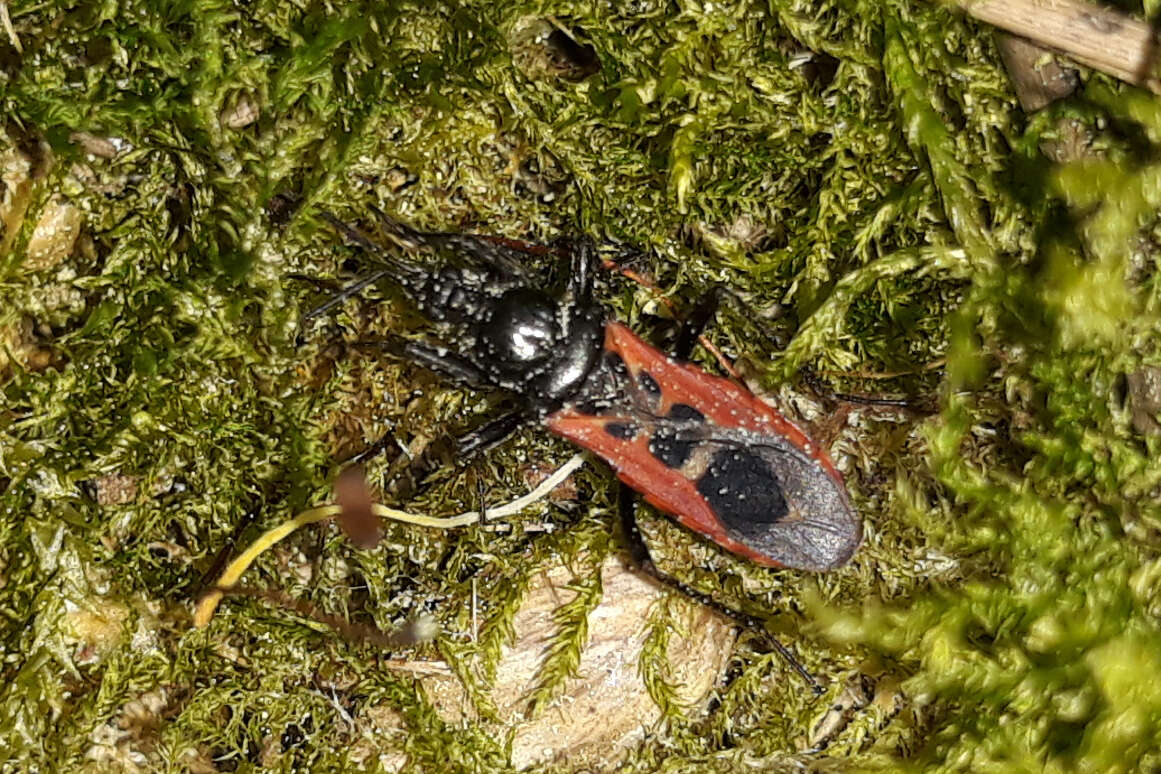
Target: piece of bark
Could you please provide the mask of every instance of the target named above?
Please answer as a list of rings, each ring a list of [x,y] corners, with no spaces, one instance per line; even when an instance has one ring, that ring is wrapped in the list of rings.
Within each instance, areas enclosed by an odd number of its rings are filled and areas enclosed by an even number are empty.
[[[998,47],[1006,69],[1011,77],[1017,97],[1024,111],[1032,113],[1073,93],[1079,84],[1077,70],[1062,65],[1051,51],[1023,37],[1000,32],[997,36]]]
[[[610,557],[602,566],[602,601],[589,615],[589,635],[581,654],[577,677],[566,681],[558,697],[538,715],[527,717],[529,697],[536,686],[541,662],[556,630],[553,613],[574,595],[564,587],[573,580],[572,570],[556,564],[534,580],[512,625],[517,639],[506,647],[497,668],[492,698],[506,726],[500,733],[511,733],[512,766],[521,768],[566,760],[570,766],[588,765],[599,770],[610,770],[661,719],[661,711],[650,696],[638,668],[650,608],[671,592],[627,569],[618,557]],[[669,678],[674,681],[679,701],[696,714],[722,676],[736,637],[734,624],[706,607],[686,604],[678,627],[688,634],[672,633],[668,650]],[[436,679],[423,682],[429,699],[446,722],[455,724],[474,714],[461,685],[456,680]]]
[[[1076,70],[1061,63],[1055,53],[1022,37],[1000,32],[997,36],[998,47],[1022,109],[1029,114],[1041,109],[1055,101],[1071,95],[1079,85],[1079,77]],[[1041,141],[1040,149],[1046,157],[1058,163],[1064,163],[1089,155],[1093,135],[1089,127],[1072,118],[1062,118],[1056,122],[1055,138]]]
[[[961,6],[973,17],[1061,52],[1080,63],[1161,94],[1161,79],[1158,74],[1156,33],[1149,23],[1110,9],[1078,0],[961,0]]]

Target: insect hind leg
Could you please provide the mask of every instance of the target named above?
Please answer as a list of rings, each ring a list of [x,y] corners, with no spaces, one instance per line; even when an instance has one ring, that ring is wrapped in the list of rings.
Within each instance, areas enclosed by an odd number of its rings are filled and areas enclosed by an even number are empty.
[[[920,413],[935,413],[935,409],[930,406],[930,401],[919,398],[893,398],[880,395],[842,393],[834,390],[809,366],[803,366],[802,371],[803,379],[815,393],[824,398],[837,402],[883,408],[903,409]]]
[[[736,309],[744,311],[748,305],[737,294],[722,286],[716,286],[700,299],[686,318],[673,351],[677,358],[688,360],[693,348],[699,341],[719,362],[730,375],[739,378],[737,373],[716,347],[711,344],[703,334],[705,329],[725,300]],[[820,396],[837,402],[886,408],[899,408],[922,412],[924,408],[924,402],[911,398],[891,398],[878,395],[843,393],[831,389],[810,366],[804,366],[801,370],[804,381]],[[784,345],[760,330],[759,331],[775,349],[782,349]]]
[[[820,695],[825,691],[816,678],[804,667],[787,647],[769,632],[764,623],[760,619],[730,607],[661,570],[653,561],[648,547],[638,525],[636,517],[637,500],[631,489],[621,483],[618,495],[618,509],[623,531],[634,566],[656,581],[673,589],[729,618],[740,625],[763,636],[772,647],[809,685],[816,695]]]
[[[723,299],[729,294],[722,286],[716,286],[701,297],[693,309],[686,317],[673,350],[675,357],[684,360],[689,360],[694,347],[703,337],[704,331],[720,307]]]
[[[389,336],[381,339],[357,341],[355,346],[375,349],[421,366],[463,386],[487,389],[491,384],[491,379],[487,371],[469,359],[439,347],[422,342],[395,336]],[[494,419],[456,439],[451,450],[455,460],[461,460],[499,444],[530,419],[525,409],[517,409]],[[378,456],[391,446],[395,437],[391,430],[370,446],[348,459],[344,464],[363,463]],[[393,479],[405,475],[418,483],[436,469],[437,461],[419,459],[412,461],[407,471],[398,471]]]

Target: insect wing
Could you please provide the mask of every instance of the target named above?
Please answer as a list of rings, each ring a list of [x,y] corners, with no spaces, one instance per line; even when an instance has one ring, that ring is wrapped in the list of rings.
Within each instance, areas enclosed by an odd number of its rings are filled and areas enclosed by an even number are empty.
[[[594,414],[568,405],[547,418],[549,429],[598,454],[612,466],[622,481],[642,493],[648,503],[672,515],[679,522],[737,554],[766,565],[821,571],[843,565],[861,541],[861,523],[851,504],[841,478],[827,454],[790,421],[742,387],[686,363],[677,362],[617,322],[606,325],[606,358],[618,364],[624,400]]]

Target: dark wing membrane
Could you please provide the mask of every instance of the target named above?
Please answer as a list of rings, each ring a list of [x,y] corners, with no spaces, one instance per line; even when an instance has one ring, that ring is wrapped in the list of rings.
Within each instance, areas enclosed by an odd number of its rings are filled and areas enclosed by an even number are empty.
[[[783,566],[816,571],[830,570],[847,563],[861,541],[862,525],[849,500],[845,487],[820,465],[819,461],[779,437],[720,431],[700,444],[700,453],[710,459],[695,483],[697,490],[718,519],[728,537],[769,561]]]

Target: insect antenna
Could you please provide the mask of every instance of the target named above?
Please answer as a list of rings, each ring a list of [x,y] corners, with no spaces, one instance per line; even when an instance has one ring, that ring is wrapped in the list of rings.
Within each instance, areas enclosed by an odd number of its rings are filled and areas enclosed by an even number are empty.
[[[326,301],[303,314],[302,321],[306,321],[322,315],[346,300],[358,294],[363,290],[379,280],[392,275],[392,271],[388,269],[382,269],[374,272],[335,293]]]

